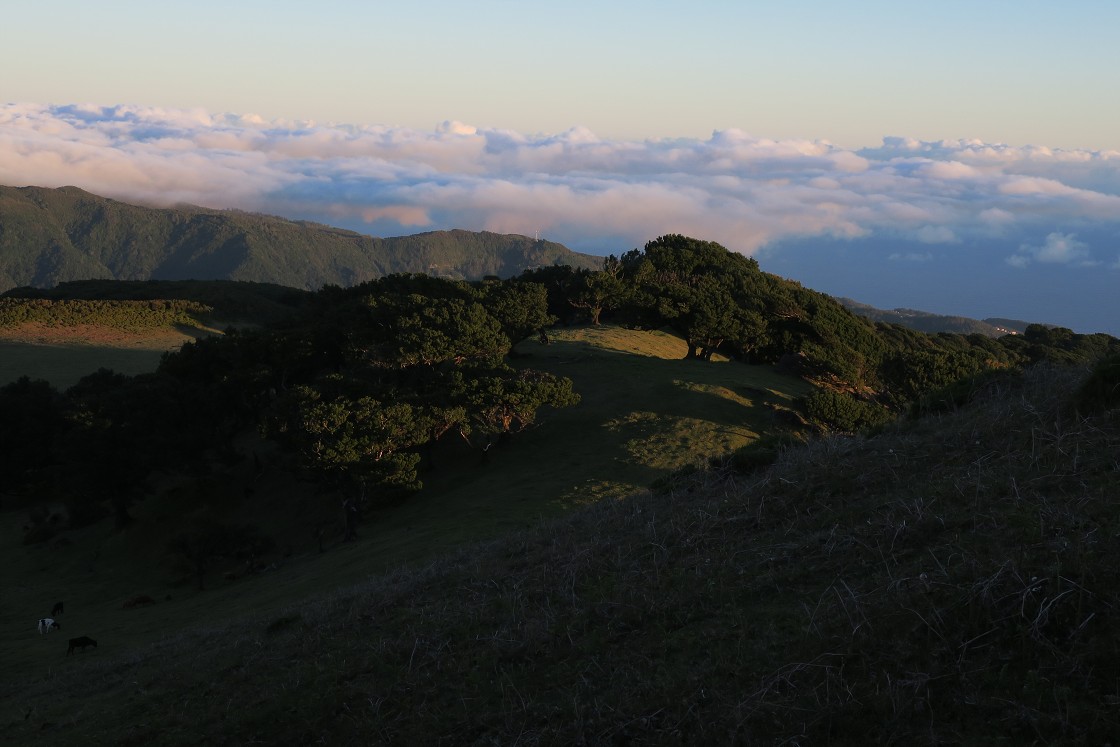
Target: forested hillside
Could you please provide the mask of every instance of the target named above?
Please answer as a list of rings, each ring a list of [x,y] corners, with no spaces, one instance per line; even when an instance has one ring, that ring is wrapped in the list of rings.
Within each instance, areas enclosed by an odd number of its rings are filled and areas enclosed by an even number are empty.
[[[411,568],[371,573],[359,583],[338,584],[332,576],[311,572],[315,592],[259,608],[245,602],[290,586],[299,572],[281,569],[251,581],[133,609],[115,599],[90,619],[121,620],[111,635],[89,628],[101,645],[66,658],[63,643],[23,629],[19,656],[50,672],[8,682],[1,733],[12,744],[515,744],[1110,744],[1120,730],[1116,701],[1120,557],[1114,540],[1120,368],[1115,358],[1095,367],[1044,364],[994,375],[945,411],[892,424],[870,435],[824,438],[778,450],[769,469],[732,459],[681,474],[654,492],[608,501]],[[137,645],[117,631],[136,629],[163,607],[188,615],[153,644]],[[386,540],[378,532],[351,553],[354,562]],[[87,558],[76,556],[74,571],[85,580]],[[71,554],[55,542],[51,561]],[[64,627],[82,614],[68,605]],[[203,542],[176,546],[204,551]]]
[[[442,231],[397,238],[376,238],[323,225],[237,211],[219,211],[187,206],[170,209],[145,208],[97,196],[76,188],[0,187],[0,291],[21,286],[50,287],[62,282],[92,279],[141,280],[222,279],[270,283],[314,291],[326,284],[349,286],[392,273],[417,272],[459,279],[479,279],[490,274],[507,278],[526,269],[560,263],[585,267],[598,266],[602,259],[576,253],[559,244],[523,236],[461,231]]]
[[[9,425],[0,435],[3,453],[22,455],[6,464],[3,476],[11,492],[64,498],[74,522],[96,519],[110,503],[122,526],[151,472],[202,463],[216,453],[233,457],[238,436],[247,430],[261,433],[318,481],[352,490],[361,502],[401,500],[419,488],[442,443],[461,442],[482,454],[533,424],[540,409],[568,407],[581,398],[564,376],[509,365],[514,345],[532,335],[546,343],[552,325],[610,322],[639,329],[668,330],[685,342],[687,359],[703,366],[715,356],[776,367],[814,384],[803,410],[817,430],[852,431],[885,423],[908,409],[941,409],[962,395],[954,386],[1036,362],[1087,363],[1120,350],[1117,339],[1033,325],[1023,334],[995,339],[982,335],[924,334],[899,326],[871,323],[829,297],[760,270],[756,261],[709,242],[671,234],[606,262],[601,270],[555,266],[526,271],[516,278],[468,283],[419,274],[394,274],[346,288],[332,285],[294,299],[275,323],[200,339],[165,357],[157,373],[131,378],[101,370],[64,393],[27,379],[0,390],[0,413]],[[5,300],[3,319],[29,319],[45,313],[101,315],[108,324],[155,315],[210,313],[195,294],[190,301]],[[169,286],[220,298],[220,284]],[[121,295],[139,294],[143,284],[128,286]]]
[[[141,547],[134,556],[174,563],[180,585],[159,604],[193,612],[198,628],[143,651],[125,636],[81,655],[95,665],[4,690],[20,698],[22,720],[8,716],[6,734],[62,743],[337,742],[515,742],[771,742],[962,741],[962,735],[1099,743],[1115,731],[1116,560],[1111,492],[1116,479],[1118,339],[1031,324],[1022,335],[928,334],[859,317],[831,298],[761,270],[756,262],[708,241],[668,234],[591,269],[557,265],[473,282],[407,273],[295,295],[274,322],[230,328],[166,354],[156,372],[129,377],[102,369],[64,391],[26,377],[0,388],[0,500],[23,515],[21,565],[42,578],[63,553],[82,579],[96,579],[99,548]],[[296,606],[264,581],[250,581],[271,612],[223,628],[208,615],[215,586],[270,572],[294,555],[274,538],[316,535],[323,555],[324,511],[344,514],[342,549],[361,543],[359,516],[418,509],[401,532],[420,545],[428,485],[464,483],[510,448],[535,439],[515,489],[530,497],[547,473],[576,471],[584,434],[553,443],[541,420],[646,384],[584,376],[578,388],[561,361],[539,366],[518,342],[543,351],[572,329],[610,326],[672,337],[681,356],[640,408],[597,423],[597,444],[618,440],[583,494],[596,509],[443,561]],[[606,484],[635,459],[691,436],[688,408],[706,409],[709,432],[739,430],[734,441],[716,434],[645,493],[624,500]],[[6,313],[34,316],[51,310],[107,319],[206,313],[198,299],[137,300],[131,285],[120,300],[6,299]],[[157,600],[137,593],[120,601],[83,596],[93,619],[153,641],[140,616],[118,623],[122,611]],[[699,385],[682,368],[728,366],[727,383]],[[475,521],[472,502],[437,504],[451,522]],[[18,649],[23,672],[40,665],[48,642]],[[220,706],[248,692],[256,694],[235,712]],[[312,571],[302,590],[332,588]],[[223,297],[221,284],[203,284],[206,296]],[[97,712],[79,709],[96,692]],[[515,472],[488,474],[492,486]]]

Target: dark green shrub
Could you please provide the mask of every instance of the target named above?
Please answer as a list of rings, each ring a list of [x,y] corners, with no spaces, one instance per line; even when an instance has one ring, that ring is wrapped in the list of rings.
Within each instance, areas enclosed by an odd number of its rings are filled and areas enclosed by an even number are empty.
[[[737,450],[721,462],[740,474],[749,474],[769,467],[775,463],[783,450],[803,444],[805,440],[793,434],[783,433],[774,433],[764,435],[755,441]]]
[[[991,392],[997,387],[1010,384],[1021,379],[1021,369],[993,369],[980,372],[963,378],[923,395],[909,407],[911,417],[947,412],[972,402],[979,394]]]
[[[1102,359],[1096,364],[1087,378],[1075,393],[1074,398],[1078,410],[1084,415],[1094,414],[1120,406],[1120,353]]]
[[[65,500],[66,510],[68,518],[68,528],[75,529],[91,525],[99,521],[106,516],[108,512],[103,504],[99,501],[86,495],[71,493]]]
[[[810,419],[832,430],[848,432],[853,432],[882,425],[890,421],[894,416],[892,412],[884,406],[833,391],[820,389],[805,399],[805,412]]]
[[[23,544],[35,544],[51,539],[60,531],[62,522],[60,515],[42,506],[37,506],[30,510],[28,516],[30,523],[25,529]]]
[[[23,540],[23,544],[27,545],[40,543],[48,540],[52,538],[56,535],[57,531],[56,527],[45,523],[37,524],[31,527],[24,533]]]
[[[682,488],[685,484],[693,482],[697,476],[702,475],[702,470],[699,466],[693,465],[686,465],[675,470],[669,474],[655,480],[651,485],[652,490],[665,492]]]
[[[301,622],[303,618],[297,614],[295,615],[285,615],[280,617],[269,623],[266,629],[266,634],[276,634]]]

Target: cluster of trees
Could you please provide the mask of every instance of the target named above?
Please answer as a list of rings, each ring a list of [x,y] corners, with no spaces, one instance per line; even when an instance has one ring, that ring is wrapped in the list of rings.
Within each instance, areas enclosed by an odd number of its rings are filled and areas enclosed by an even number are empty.
[[[541,407],[564,407],[578,402],[570,380],[534,370],[516,370],[505,363],[513,344],[554,321],[547,313],[543,287],[509,280],[471,284],[419,275],[394,275],[344,290],[336,287],[324,289],[305,321],[269,338],[286,349],[275,357],[285,365],[272,367],[268,391],[278,393],[265,418],[266,431],[324,477],[356,480],[361,486],[376,485],[384,495],[418,488],[420,460],[439,440],[452,435],[483,451],[501,438],[532,425]],[[195,365],[188,357],[181,357],[177,366]]]
[[[549,289],[550,309],[562,318],[598,323],[606,321],[641,327],[668,328],[683,338],[688,346],[687,357],[707,361],[717,353],[745,362],[772,363],[784,361],[799,373],[835,376],[858,384],[867,380],[869,360],[881,355],[885,345],[873,324],[850,312],[829,297],[760,270],[757,262],[714,243],[670,234],[620,256],[606,258],[603,269],[595,271],[544,267],[521,276],[543,284]]]
[[[108,505],[122,524],[152,470],[178,470],[219,457],[234,459],[233,437],[251,427],[259,430],[320,479],[351,488],[372,500],[393,500],[421,488],[424,470],[436,468],[436,445],[449,438],[485,452],[495,443],[534,424],[542,408],[561,408],[579,401],[569,379],[507,365],[514,344],[557,323],[612,323],[673,331],[687,342],[687,355],[701,364],[717,354],[748,362],[781,365],[822,385],[807,403],[808,413],[822,423],[847,430],[878,423],[943,387],[981,372],[1044,360],[1063,362],[1088,361],[1120,352],[1120,342],[1106,335],[1077,335],[1067,329],[1032,326],[1022,335],[993,339],[982,335],[928,334],[859,317],[831,298],[760,270],[756,261],[709,242],[672,234],[604,262],[601,270],[549,265],[507,280],[453,281],[420,274],[391,275],[351,287],[327,286],[302,298],[283,322],[197,341],[166,357],[155,373],[134,377],[99,371],[64,393],[25,379],[0,389],[1,483],[9,493],[65,496],[72,520],[92,519]],[[186,302],[138,302],[134,308],[152,314],[194,313],[197,308]],[[98,302],[76,302],[76,308],[100,309]]]
[[[533,424],[541,407],[564,407],[579,401],[569,380],[538,371],[513,369],[506,360],[514,343],[552,323],[543,286],[518,281],[466,283],[416,275],[394,275],[349,288],[325,287],[297,314],[281,325],[199,340],[165,356],[156,373],[130,377],[100,370],[61,394],[45,382],[23,379],[0,389],[0,448],[6,456],[0,475],[6,494],[56,495],[66,501],[71,523],[85,523],[111,508],[121,524],[129,522],[128,507],[145,492],[145,479],[155,470],[176,471],[236,458],[232,444],[235,436],[253,427],[272,439],[321,480],[359,489],[373,500],[390,500],[420,488],[423,456],[431,466],[435,442],[454,437],[480,450]]]
[[[688,343],[688,357],[706,361],[718,353],[740,361],[783,365],[825,387],[808,402],[809,414],[822,423],[846,430],[880,423],[935,391],[983,371],[1020,366],[1042,360],[1067,363],[1092,361],[1120,350],[1120,341],[1105,334],[1082,335],[1065,328],[1030,325],[1024,334],[992,338],[981,334],[923,333],[898,325],[871,321],[850,311],[835,299],[761,270],[755,260],[729,251],[718,244],[678,235],[667,235],[618,257],[608,257],[600,270],[549,267],[527,272],[521,278],[541,283],[548,289],[550,311],[561,319],[598,324],[603,321],[642,327],[671,329]]]

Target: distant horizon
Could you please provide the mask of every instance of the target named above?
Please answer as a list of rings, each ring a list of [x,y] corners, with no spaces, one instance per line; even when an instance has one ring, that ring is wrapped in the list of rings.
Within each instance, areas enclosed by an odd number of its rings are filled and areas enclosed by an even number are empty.
[[[289,0],[118,2],[106,7],[68,0],[6,8],[9,37],[0,48],[0,66],[20,73],[0,80],[0,184],[77,185],[107,197],[260,211],[384,236],[453,228],[546,236],[574,250],[602,255],[627,251],[668,232],[696,236],[758,258],[765,269],[827,293],[855,298],[880,308],[913,307],[941,314],[1041,319],[1082,332],[1120,333],[1120,99],[1114,35],[1120,24],[1120,3],[1078,0],[1062,3],[945,0],[934,7],[870,0],[770,3],[573,0],[563,5],[486,0],[465,4],[434,0],[392,5],[326,0],[312,7]]]
[[[988,323],[992,320],[1004,320],[1029,324],[1034,323],[1056,326],[1046,319],[1028,319],[999,314],[993,314],[983,317],[974,317],[952,311],[936,312],[907,305],[891,307],[882,307],[867,303],[862,299],[849,297],[842,294],[828,294],[843,302],[852,302],[868,307],[877,311],[892,312],[912,311],[921,314],[967,318]],[[460,230],[469,232],[471,229],[456,227],[434,229],[390,235],[380,234],[376,235],[334,224],[308,220],[304,221],[344,230],[353,230],[356,234],[373,238],[387,239],[431,233],[448,232]],[[281,220],[301,220],[278,214],[256,211],[248,211],[238,208],[209,208],[188,203],[180,203],[169,207],[174,208],[191,208],[224,212],[245,212]],[[56,188],[39,185],[0,185],[20,189],[28,188],[49,189],[82,188],[75,185],[62,185]],[[128,204],[150,207],[161,207],[141,200],[119,200]],[[515,233],[509,234],[564,245],[544,237]],[[96,197],[106,197],[89,191],[82,190]],[[761,271],[771,272],[766,266],[760,266]],[[592,256],[607,256],[584,252],[580,252]],[[821,290],[813,286],[812,290]],[[573,251],[579,250],[565,247]],[[1078,333],[1083,330],[1073,330]]]

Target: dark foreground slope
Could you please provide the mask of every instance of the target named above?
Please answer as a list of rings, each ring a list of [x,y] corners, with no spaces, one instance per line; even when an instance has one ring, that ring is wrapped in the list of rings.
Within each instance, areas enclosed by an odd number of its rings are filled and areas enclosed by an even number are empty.
[[[349,286],[391,273],[418,272],[455,278],[477,279],[486,275],[513,276],[527,269],[558,264],[586,267],[598,266],[602,259],[572,252],[562,245],[523,236],[461,231],[443,231],[396,238],[376,238],[323,225],[236,211],[220,211],[188,206],[171,209],[142,207],[100,197],[76,188],[0,187],[0,291],[19,286],[50,287],[62,282],[91,279],[142,280],[241,280],[314,290],[326,284]]]
[[[738,476],[729,468],[683,476],[668,492],[597,504],[566,519],[446,558],[420,571],[391,573],[273,614],[215,623],[144,650],[86,657],[82,664],[8,690],[0,738],[8,743],[75,744],[878,744],[1104,744],[1120,734],[1117,705],[1120,525],[1115,507],[1120,410],[1079,416],[1070,399],[1084,371],[1046,367],[990,381],[964,408],[893,426],[875,436],[825,439],[784,453],[769,471]]]

